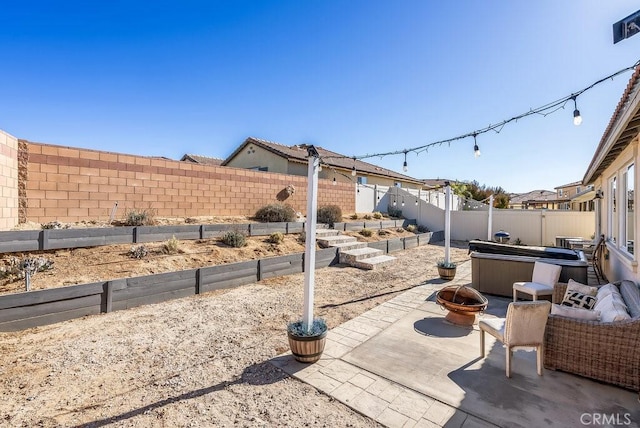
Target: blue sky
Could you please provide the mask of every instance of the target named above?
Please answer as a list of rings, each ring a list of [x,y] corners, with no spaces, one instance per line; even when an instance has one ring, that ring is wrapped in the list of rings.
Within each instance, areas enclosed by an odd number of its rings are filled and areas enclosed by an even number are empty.
[[[640,35],[612,45],[612,24],[639,9],[637,1],[459,1],[455,2],[350,0],[296,1],[96,1],[5,1],[0,16],[0,97],[0,129],[30,141],[179,159],[185,152],[225,158],[249,135],[288,145],[310,143],[350,156],[402,150],[469,133],[571,94],[640,59]],[[430,148],[427,153],[408,154],[409,176],[469,180],[515,192],[546,189],[581,180],[630,76],[630,72],[580,95],[577,101],[584,120],[578,128],[572,124],[573,104],[548,117],[530,117],[508,125],[498,134],[492,132],[476,137],[483,156],[474,159],[472,138]],[[365,159],[401,173],[403,156]]]

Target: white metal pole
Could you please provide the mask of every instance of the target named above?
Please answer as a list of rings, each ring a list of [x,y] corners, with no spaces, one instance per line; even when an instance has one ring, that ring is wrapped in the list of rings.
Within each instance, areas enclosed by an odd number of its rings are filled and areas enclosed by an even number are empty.
[[[313,319],[314,293],[316,233],[317,211],[318,168],[319,162],[319,158],[314,147],[310,146],[309,150],[308,165],[308,178],[307,201],[305,251],[304,268],[305,272],[304,295],[303,320],[303,326],[306,326],[307,331],[311,330]]]
[[[487,240],[491,242],[492,236],[492,222],[493,206],[494,196],[495,195],[491,194],[489,200],[488,221],[488,227]]]
[[[445,185],[445,245],[444,262],[449,264],[450,260],[450,221],[451,199],[451,189],[448,181]]]

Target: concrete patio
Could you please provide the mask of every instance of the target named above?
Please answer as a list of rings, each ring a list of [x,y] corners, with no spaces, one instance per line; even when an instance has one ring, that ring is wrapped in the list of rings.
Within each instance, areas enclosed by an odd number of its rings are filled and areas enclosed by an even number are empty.
[[[446,283],[439,279],[430,280],[355,318],[330,331],[322,359],[313,365],[299,363],[288,353],[270,361],[291,375],[313,386],[359,412],[386,426],[393,427],[495,427],[640,426],[640,406],[637,393],[566,373],[546,370],[541,378],[536,375],[535,352],[514,352],[511,379],[505,377],[505,349],[487,334],[487,358],[480,359],[478,327],[455,326],[444,320],[445,313],[435,302],[435,293],[444,285],[470,284],[471,280],[471,262],[459,265],[455,280]],[[509,300],[488,295],[489,305],[483,317],[504,316]]]

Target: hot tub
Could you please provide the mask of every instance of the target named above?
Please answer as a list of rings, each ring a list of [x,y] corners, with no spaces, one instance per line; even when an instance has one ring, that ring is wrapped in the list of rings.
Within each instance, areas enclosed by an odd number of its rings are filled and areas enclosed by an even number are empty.
[[[469,242],[469,250],[472,262],[472,287],[483,293],[509,297],[513,296],[512,287],[514,282],[531,280],[535,261],[541,260],[562,266],[560,282],[566,282],[570,279],[586,284],[588,263],[582,251],[556,247],[523,246],[497,243],[489,241],[474,240]]]

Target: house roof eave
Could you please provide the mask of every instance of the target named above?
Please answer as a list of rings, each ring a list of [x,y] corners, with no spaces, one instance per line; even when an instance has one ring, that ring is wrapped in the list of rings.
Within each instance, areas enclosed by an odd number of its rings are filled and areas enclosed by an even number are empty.
[[[640,128],[640,66],[637,66],[623,94],[595,152],[591,162],[583,178],[582,183],[586,185],[593,183],[629,144],[637,135]]]

